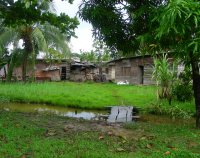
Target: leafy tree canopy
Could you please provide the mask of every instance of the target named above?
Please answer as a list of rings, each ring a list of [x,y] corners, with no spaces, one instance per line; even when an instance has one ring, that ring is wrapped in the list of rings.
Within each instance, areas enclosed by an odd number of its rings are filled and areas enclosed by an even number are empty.
[[[94,34],[96,38],[103,39],[106,44],[124,52],[133,52],[133,50],[138,50],[139,46],[140,46],[140,42],[138,42],[138,36],[142,35],[150,31],[152,27],[156,27],[150,23],[154,14],[151,14],[157,11],[158,6],[164,5],[166,1],[160,0],[141,0],[143,1],[135,0],[109,0],[105,1],[101,0],[92,0],[94,1],[87,0],[83,0],[82,4],[80,7],[79,16],[84,20],[89,22],[93,25],[94,29]]]
[[[61,30],[61,32],[69,34],[71,36],[75,36],[74,31],[74,30],[77,26],[79,23],[76,17],[72,18],[71,18],[67,15],[63,13],[61,13],[58,17],[55,13],[48,11],[48,5],[45,4],[52,2],[52,0],[0,0],[0,19],[3,19],[3,24],[6,26],[16,27],[22,25],[31,25],[36,23],[40,23],[42,24],[46,22],[47,22]],[[72,0],[68,0],[68,2],[72,3]]]
[[[157,28],[155,30],[155,40],[157,41],[157,45],[159,45],[163,48],[165,48],[176,53],[173,53],[184,61],[184,62],[188,64],[192,64],[193,60],[196,62],[198,62],[200,58],[200,33],[199,29],[200,23],[200,4],[199,0],[173,0],[175,1],[170,1],[166,7],[159,10],[159,14],[152,20],[155,21],[159,24]]]

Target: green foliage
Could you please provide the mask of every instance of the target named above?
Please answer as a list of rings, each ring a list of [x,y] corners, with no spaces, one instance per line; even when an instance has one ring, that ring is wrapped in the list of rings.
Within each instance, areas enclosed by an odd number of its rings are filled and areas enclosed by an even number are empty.
[[[176,76],[176,65],[174,61],[173,65],[173,69],[171,71],[170,66],[171,68],[170,63],[167,57],[167,54],[166,54],[161,58],[159,57],[154,59],[154,65],[153,78],[156,79],[157,85],[161,87],[161,91],[158,92],[159,98],[163,99],[164,98],[170,98],[172,94],[171,89],[172,91],[173,82]]]
[[[180,118],[189,119],[193,116],[194,116],[194,113],[193,112],[181,109],[182,108],[176,105],[168,107],[169,106],[164,105],[161,103],[156,103],[154,104],[153,104],[149,107],[147,111],[152,114],[161,115],[165,115],[169,116],[174,119],[176,118]]]
[[[78,57],[80,60],[81,61],[97,63],[102,63],[104,61],[109,61],[111,58],[111,53],[112,53],[111,49],[108,48],[103,41],[98,40],[94,40],[93,47],[94,49],[88,52],[87,52],[80,50],[80,52],[78,53],[73,53],[73,57]]]
[[[158,10],[159,14],[158,15],[154,17],[153,21],[158,23],[158,27],[155,29],[156,39],[158,43],[162,48],[163,49],[167,49],[173,51],[175,55],[182,59],[184,63],[190,64],[191,62],[191,58],[195,59],[195,60],[199,61],[200,54],[199,53],[199,40],[200,35],[198,27],[199,25],[200,14],[198,11],[200,8],[199,2],[196,0],[176,0],[172,1],[169,1],[166,6],[163,7]]]
[[[6,81],[10,82],[13,74],[13,70],[15,66],[16,67],[20,65],[21,65],[21,61],[23,58],[24,50],[19,48],[15,48],[15,49],[11,51],[10,60],[5,63],[9,65],[7,72],[7,76],[4,77],[6,77]]]
[[[1,29],[0,36],[0,51],[2,55],[6,52],[1,52],[5,50],[8,45],[19,40],[20,37],[19,32],[16,31],[16,29],[4,27],[1,23],[0,25],[2,30]]]
[[[0,2],[0,8],[3,8],[0,11],[0,23],[2,27],[0,34],[0,52],[6,47],[13,42],[17,46],[20,39],[22,39],[24,43],[23,42],[24,49],[24,53],[22,61],[22,72],[23,80],[25,81],[27,63],[34,68],[35,64],[35,59],[40,50],[46,53],[48,58],[57,58],[61,56],[57,53],[63,54],[64,58],[69,57],[70,51],[67,42],[71,36],[75,36],[74,31],[78,24],[76,18],[71,18],[65,14],[61,14],[58,16],[52,12],[51,8],[51,4],[49,0],[31,1],[10,1]],[[13,19],[14,16],[10,17],[15,11],[15,18]],[[12,71],[9,71],[9,76],[12,76]],[[14,67],[13,63],[11,69],[15,68]],[[11,61],[15,59],[13,57]],[[19,55],[14,55],[17,57]],[[7,80],[9,81],[11,77]]]
[[[49,6],[51,0],[38,0],[40,1],[34,0],[19,0],[15,1],[11,0],[7,0],[5,1],[0,1],[0,19],[4,20],[3,21],[3,24],[10,27],[17,27],[23,25],[32,25],[36,23],[38,23],[42,24],[46,22],[48,22],[52,25],[60,29],[61,32],[66,33],[70,36],[74,36],[74,30],[77,26],[79,23],[76,17],[72,18],[71,18],[67,15],[63,13],[58,16],[54,13],[49,11],[50,7]],[[73,0],[69,0],[70,4]]]
[[[2,96],[0,96],[0,104],[7,103],[11,102],[10,101],[10,99],[6,97]]]
[[[88,52],[80,51],[80,54],[74,54],[74,56],[79,58],[81,60],[79,61],[86,62],[94,62],[94,64],[97,60],[97,56],[95,52],[93,51]]]
[[[185,101],[191,101],[193,98],[193,92],[192,85],[187,85],[177,84],[176,86],[175,84],[174,90],[173,92],[176,97],[177,100],[180,101],[184,102]]]
[[[15,61],[13,62],[21,61],[21,64],[25,66],[28,62],[29,66],[30,66],[34,67],[35,59],[39,52],[40,51],[41,51],[46,54],[46,58],[49,59],[55,58],[58,59],[62,58],[66,58],[70,56],[70,51],[67,43],[67,39],[68,35],[61,33],[59,29],[53,26],[50,26],[49,23],[46,23],[42,25],[35,24],[35,26],[18,26],[20,27],[14,29],[10,28],[4,28],[4,30],[0,35],[1,39],[0,42],[0,46],[5,47],[14,42],[15,44],[14,50],[11,53],[15,52],[15,58],[11,58]],[[21,55],[19,49],[17,46],[19,42],[20,39],[23,39],[24,48],[23,55],[22,53],[23,58],[21,58]],[[12,71],[10,71],[9,76],[10,76],[7,81],[11,80]],[[25,75],[25,72],[26,68],[25,67],[23,71]],[[13,69],[15,66],[14,64],[11,68]]]
[[[178,78],[178,80],[176,84],[174,85],[173,90],[173,94],[176,98],[179,101],[183,101],[181,102],[187,101],[191,101],[193,98],[193,91],[191,79],[191,75],[190,71],[186,66],[185,69],[183,72],[181,72]]]
[[[101,62],[105,61],[109,61],[111,58],[111,54],[112,50],[107,47],[103,41],[98,40],[94,40],[94,41],[93,45],[95,54],[96,54],[97,62],[101,63]]]
[[[154,65],[153,78],[156,79],[156,80],[159,84],[160,85],[164,87],[169,87],[170,81],[172,81],[174,73],[170,69],[170,65],[169,61],[167,57],[167,54],[164,54],[166,55],[162,55],[164,56],[160,58],[159,57],[154,59]]]
[[[93,26],[93,32],[96,38],[104,41],[111,49],[115,49],[123,51],[123,53],[135,54],[139,48],[145,48],[145,46],[149,44],[146,43],[140,47],[140,42],[138,42],[138,37],[145,34],[147,39],[153,39],[154,36],[151,30],[157,26],[157,23],[151,24],[151,20],[153,19],[158,8],[163,6],[165,1],[159,0],[145,0],[141,1],[135,0],[129,1],[131,0],[124,0],[120,1],[116,0],[103,1],[95,0],[92,1],[88,0],[83,0],[80,7],[79,16],[84,20],[90,22]]]
[[[62,52],[62,53],[66,55],[70,53],[69,47],[68,47],[67,43],[69,42],[70,38],[69,34],[65,33],[61,33],[59,29],[58,28],[51,25],[48,24],[50,23],[46,23],[42,25],[40,25],[38,26],[43,33],[47,42],[48,42],[48,45],[51,46],[52,49],[53,47],[57,50]]]
[[[199,43],[200,37],[199,27],[200,21],[200,11],[199,13],[200,7],[198,0],[175,0],[173,1],[169,1],[165,7],[159,9],[159,15],[155,16],[154,21],[158,22],[158,27],[154,31],[156,39],[162,49],[165,49],[173,51],[175,55],[179,57],[185,64],[189,64],[192,66],[193,86],[194,90],[195,104],[197,113],[196,122],[196,127],[200,129],[200,100],[199,102],[200,94],[200,88],[199,84],[200,80],[199,66],[200,58],[200,41]]]
[[[2,67],[8,63],[10,59],[11,58],[7,49],[6,47],[4,50],[3,49],[1,53],[0,51],[0,69],[2,69]]]
[[[81,18],[92,23],[94,29],[94,33],[99,39],[103,39],[107,45],[129,53],[133,50],[138,50],[151,53],[152,54],[156,54],[162,51],[166,52],[170,52],[175,56],[182,60],[186,64],[190,64],[192,65],[194,92],[197,114],[198,114],[196,122],[197,127],[200,128],[200,88],[199,84],[200,80],[199,66],[200,58],[200,33],[199,29],[200,23],[200,9],[199,0],[141,0],[143,1],[135,0],[131,1],[127,0],[118,1],[118,0],[101,1],[97,0],[89,1],[91,0],[84,0],[80,8],[80,13]]]
[[[80,50],[80,53],[73,53],[72,55],[73,57],[77,57],[81,60],[79,61],[86,62],[101,63],[103,62],[110,61],[111,57],[111,52],[108,48],[108,47],[104,46],[106,45],[101,43],[100,44],[96,41],[93,46],[94,48],[94,50],[92,50],[89,52],[87,52]]]

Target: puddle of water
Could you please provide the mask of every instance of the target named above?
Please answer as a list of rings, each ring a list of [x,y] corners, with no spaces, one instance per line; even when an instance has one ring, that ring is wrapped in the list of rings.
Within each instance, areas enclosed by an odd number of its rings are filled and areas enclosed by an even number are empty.
[[[99,116],[106,115],[109,113],[105,111],[91,110],[85,110],[70,108],[56,106],[52,106],[39,104],[33,104],[15,103],[5,103],[0,105],[0,109],[7,111],[22,112],[34,112],[43,113],[54,114],[59,116],[63,116],[75,118],[82,118],[88,120],[98,120],[99,118]]]
[[[107,121],[112,123],[113,122],[129,122],[132,120],[127,121],[127,118],[125,121],[121,121],[121,119],[119,116],[115,117],[112,118],[112,109],[113,111],[117,110],[115,108],[103,111],[101,110],[87,110],[71,108],[55,106],[46,105],[38,104],[32,104],[14,103],[3,103],[5,104],[0,104],[0,110],[10,111],[19,112],[26,112],[30,113],[32,112],[52,114],[60,116],[63,116],[75,118],[82,118],[88,120],[99,120],[103,118],[104,119],[108,119]],[[195,122],[194,118],[187,120],[181,119],[177,119],[173,120],[168,117],[155,115],[147,114],[143,114],[139,120],[139,121],[146,122],[151,122],[161,124],[166,123],[173,124],[177,124],[190,123],[190,124]],[[110,110],[111,113],[108,118],[105,116],[108,116],[109,110]],[[112,120],[114,119],[115,121]]]

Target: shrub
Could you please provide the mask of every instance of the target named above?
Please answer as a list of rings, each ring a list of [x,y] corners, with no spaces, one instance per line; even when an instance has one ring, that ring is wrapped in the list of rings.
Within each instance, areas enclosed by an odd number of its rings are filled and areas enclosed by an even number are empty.
[[[174,92],[173,90],[174,95],[178,101],[183,101],[181,102],[190,101],[193,99],[193,92],[192,85],[188,85],[178,84],[174,87]]]
[[[156,57],[154,60],[154,69],[152,78],[156,79],[157,83],[160,87],[161,88],[158,92],[159,98],[162,99],[167,99],[171,98],[171,94],[170,91],[176,72],[175,70],[176,64],[173,64],[173,70],[170,69],[170,64],[166,54],[161,58],[157,59]]]
[[[191,101],[193,98],[193,91],[191,77],[191,72],[189,67],[185,67],[185,70],[184,71],[180,73],[179,78],[178,77],[179,81],[175,85],[173,88],[173,94],[179,102],[180,101],[184,102],[187,101]]]

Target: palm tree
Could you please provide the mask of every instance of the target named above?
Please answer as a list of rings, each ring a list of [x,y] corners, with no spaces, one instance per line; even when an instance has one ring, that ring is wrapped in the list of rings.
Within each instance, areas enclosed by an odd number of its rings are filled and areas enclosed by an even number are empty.
[[[70,39],[68,35],[60,32],[60,30],[53,26],[48,24],[48,23],[43,24],[45,25],[39,25],[38,27],[41,31],[42,32],[47,44],[48,48],[48,53],[46,55],[47,58],[70,58],[71,53],[70,49],[68,45],[68,43]]]
[[[13,68],[15,64],[14,63],[17,58],[18,54],[17,49],[18,51],[18,44],[20,39],[24,40],[23,41],[23,43],[24,51],[22,61],[22,75],[24,82],[26,79],[26,72],[27,62],[29,55],[34,53],[34,43],[39,47],[37,48],[41,48],[41,50],[44,50],[45,46],[45,41],[38,29],[34,28],[30,26],[21,26],[14,29],[12,28],[4,28],[0,35],[0,45],[2,50],[4,48],[11,44],[15,45],[14,46],[14,48],[12,52],[11,57],[10,63],[7,63],[12,66],[10,67],[9,65],[9,71],[8,69],[9,74],[7,80],[8,81],[10,81],[12,73],[11,73]]]
[[[31,63],[33,68],[33,72],[32,73],[34,78],[34,74],[35,61],[37,54],[41,51],[47,54],[47,56],[51,56],[52,51],[53,52],[57,52],[57,54],[65,54],[65,58],[70,53],[69,46],[68,48],[67,42],[69,39],[66,34],[62,34],[58,28],[52,26],[47,23],[43,24],[43,25],[36,23],[37,24],[19,26],[14,29],[13,28],[9,28],[1,27],[0,34],[0,51],[11,43],[14,42],[15,48],[17,48],[18,43],[20,39],[23,40],[23,45],[24,49],[22,61],[22,77],[23,81],[26,81],[26,78],[27,64],[31,65],[30,64],[28,60],[31,59]],[[40,8],[41,6],[44,11],[50,10],[51,11],[53,10],[52,3],[50,3],[50,1],[41,0],[37,3],[40,3]],[[17,58],[17,53],[14,51],[11,62]],[[27,6],[28,4],[30,2],[27,2]]]
[[[48,51],[50,50],[54,50],[59,54],[64,54],[66,58],[70,53],[70,52],[69,48],[67,44],[66,35],[61,33],[56,27],[51,26],[46,23],[46,24],[42,25],[26,26],[21,26],[17,28],[14,29],[10,28],[5,28],[5,31],[0,34],[0,46],[4,46],[3,47],[7,46],[14,41],[15,41],[16,45],[18,45],[19,40],[22,39],[23,41],[23,46],[24,48],[22,62],[22,77],[23,81],[26,81],[26,73],[28,61],[29,57],[31,60],[31,65],[30,63],[28,64],[33,66],[33,71],[32,73],[34,78],[34,73],[35,61],[37,54],[41,51],[45,53],[46,53],[48,57],[50,55],[52,51]],[[13,55],[13,59],[12,61],[16,59],[17,57],[17,53],[15,50]],[[8,81],[10,80],[9,78]]]
[[[11,71],[12,73],[12,67],[14,67],[9,65],[15,65],[10,63],[14,62],[15,57],[13,56],[16,56],[16,52],[12,54],[13,53],[9,54],[7,47],[11,44],[15,45],[14,46],[18,45],[19,34],[15,31],[15,29],[5,27],[4,28],[0,22],[1,29],[0,32],[0,50],[1,60],[0,62],[2,67],[7,64],[8,64],[8,70],[9,72],[7,76],[6,73],[5,73],[7,80],[11,80],[11,75],[12,77]]]
[[[17,66],[19,66],[21,63],[22,58],[23,60],[24,49],[19,48],[15,48],[14,50],[13,48],[11,55],[10,54],[10,59],[8,63],[9,66],[8,71],[6,78],[6,81],[9,81],[7,82],[11,81],[12,76],[14,67]]]

